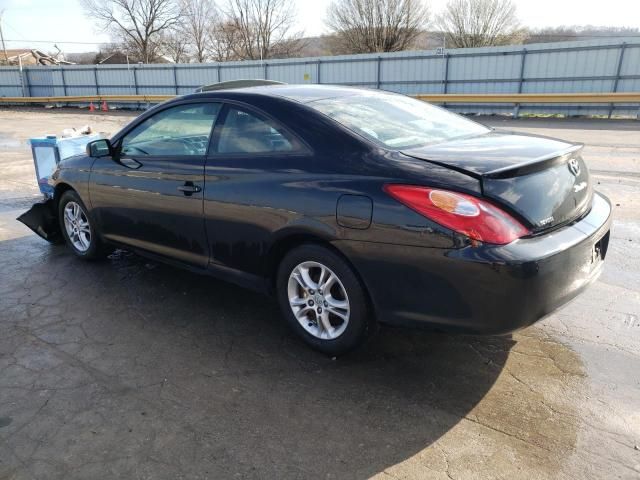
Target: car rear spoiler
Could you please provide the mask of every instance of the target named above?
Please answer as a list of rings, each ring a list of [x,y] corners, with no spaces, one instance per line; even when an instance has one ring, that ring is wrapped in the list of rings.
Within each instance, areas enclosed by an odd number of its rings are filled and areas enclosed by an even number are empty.
[[[559,164],[568,162],[571,158],[578,156],[582,150],[584,146],[583,144],[576,144],[564,150],[547,155],[522,163],[506,167],[499,168],[482,174],[481,176],[485,178],[492,178],[496,179],[503,178],[509,178],[521,176],[543,170]]]
[[[259,79],[242,79],[238,80],[234,80],[216,83],[202,86],[195,90],[195,93],[208,92],[210,91],[225,90],[260,86],[281,85],[285,85],[285,83],[273,80]]]

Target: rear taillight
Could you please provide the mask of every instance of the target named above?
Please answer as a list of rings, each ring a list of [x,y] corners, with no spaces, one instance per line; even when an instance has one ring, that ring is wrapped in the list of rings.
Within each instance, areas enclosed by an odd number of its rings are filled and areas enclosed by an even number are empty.
[[[529,233],[525,227],[510,215],[490,203],[470,195],[449,191],[409,185],[384,185],[384,191],[403,204],[439,224],[464,235],[474,240],[495,244],[507,244]]]

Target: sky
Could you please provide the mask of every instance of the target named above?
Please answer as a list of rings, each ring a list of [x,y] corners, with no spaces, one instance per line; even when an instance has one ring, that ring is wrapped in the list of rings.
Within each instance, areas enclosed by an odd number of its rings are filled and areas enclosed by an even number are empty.
[[[85,16],[78,0],[0,0],[0,9],[2,13],[2,26],[7,48],[37,47],[47,51],[52,50],[54,42],[66,52],[96,51],[100,43],[109,41],[108,33],[97,31],[89,20]],[[606,2],[591,0],[514,0],[520,20],[527,27],[537,27],[571,25],[587,25],[640,27],[640,0],[610,0]],[[296,6],[299,27],[308,37],[327,33],[323,21],[327,8],[332,0],[292,0]],[[432,0],[427,2],[432,12],[436,13],[446,5],[447,0]],[[70,43],[64,42],[96,42],[92,44]],[[35,43],[35,39],[47,43]]]

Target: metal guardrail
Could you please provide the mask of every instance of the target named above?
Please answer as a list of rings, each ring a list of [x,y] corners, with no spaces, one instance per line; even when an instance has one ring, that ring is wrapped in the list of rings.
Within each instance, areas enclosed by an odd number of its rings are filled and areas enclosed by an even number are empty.
[[[434,103],[459,104],[511,104],[517,107],[523,104],[578,104],[582,105],[593,104],[640,104],[640,92],[620,92],[616,93],[529,93],[507,94],[423,94],[413,95],[414,98]],[[0,104],[39,104],[100,103],[104,102],[127,103],[158,103],[177,97],[173,95],[89,95],[87,96],[18,97],[0,97]]]
[[[30,97],[0,97],[0,104],[40,104],[63,103],[88,103],[93,102],[100,103],[104,101],[108,102],[127,103],[159,103],[176,97],[173,95],[89,95],[87,96],[64,96]]]
[[[534,103],[549,104],[601,104],[624,103],[632,104],[640,103],[640,92],[621,92],[617,93],[546,93],[524,94],[520,93],[516,94],[436,94],[414,95],[415,98],[435,103],[479,103],[522,104]]]

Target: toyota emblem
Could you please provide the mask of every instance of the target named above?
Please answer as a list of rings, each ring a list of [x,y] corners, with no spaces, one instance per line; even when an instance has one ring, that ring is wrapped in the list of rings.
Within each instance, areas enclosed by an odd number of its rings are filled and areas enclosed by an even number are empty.
[[[580,171],[581,171],[579,162],[578,160],[574,158],[569,161],[568,165],[569,169],[572,173],[576,177],[580,175]]]

